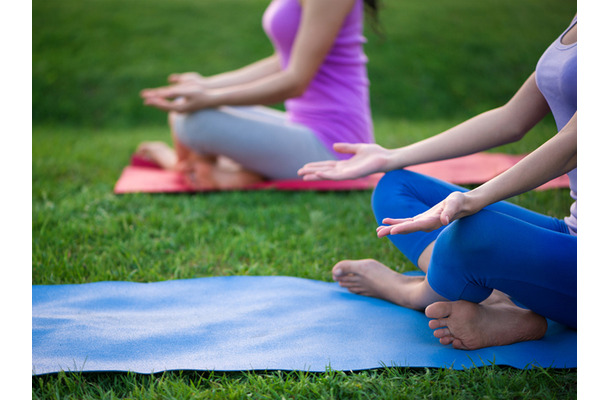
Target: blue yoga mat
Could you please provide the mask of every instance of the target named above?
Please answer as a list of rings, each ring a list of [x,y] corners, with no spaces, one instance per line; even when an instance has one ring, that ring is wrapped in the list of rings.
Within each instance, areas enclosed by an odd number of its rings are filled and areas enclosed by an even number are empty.
[[[177,280],[149,283],[107,282],[67,285],[33,285],[32,290],[32,366],[34,375],[66,371],[98,372],[103,371],[130,371],[138,373],[153,373],[172,370],[304,370],[309,371],[374,369],[385,366],[466,368],[491,364],[525,368],[535,366],[565,368],[576,367],[576,332],[551,322],[547,334],[542,340],[465,352],[441,345],[428,327],[428,320],[423,313],[403,308],[382,300],[352,294],[337,284],[292,277],[272,276],[233,276]]]

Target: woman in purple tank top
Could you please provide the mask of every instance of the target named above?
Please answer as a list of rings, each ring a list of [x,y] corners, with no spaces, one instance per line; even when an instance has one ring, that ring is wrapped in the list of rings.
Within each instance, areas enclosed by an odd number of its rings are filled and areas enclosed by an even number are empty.
[[[415,277],[400,274],[375,260],[345,260],[336,264],[332,271],[334,279],[354,293],[381,298],[403,306],[424,311],[432,319],[429,325],[440,342],[461,349],[473,349],[542,338],[547,330],[547,318],[575,329],[577,320],[576,216],[577,110],[576,94],[577,22],[575,17],[566,30],[542,55],[535,70],[507,104],[479,115],[433,137],[399,149],[389,150],[374,144],[336,144],[336,150],[354,155],[351,159],[308,164],[299,171],[306,179],[347,179],[379,172],[387,172],[374,191],[372,203],[378,223],[377,236],[389,238],[398,249],[423,271],[425,275]],[[472,191],[403,169],[407,166],[471,154],[520,139],[551,111],[557,125],[558,133],[512,168]],[[503,201],[508,198],[527,191],[567,172],[570,179],[570,194],[574,200],[569,216],[562,220],[539,214]]]
[[[236,70],[206,77],[193,72],[169,75],[170,86],[142,90],[144,104],[169,112],[174,149],[160,142],[147,142],[140,145],[137,152],[166,168],[183,171],[194,187],[204,189],[220,189],[240,187],[264,179],[298,179],[297,171],[304,163],[328,159],[344,159],[346,155],[333,150],[334,142],[374,143],[369,102],[369,84],[366,67],[367,59],[363,50],[363,23],[365,10],[376,13],[376,0],[272,0],[264,14],[263,26],[274,47],[274,55]],[[265,106],[284,102],[286,113]]]

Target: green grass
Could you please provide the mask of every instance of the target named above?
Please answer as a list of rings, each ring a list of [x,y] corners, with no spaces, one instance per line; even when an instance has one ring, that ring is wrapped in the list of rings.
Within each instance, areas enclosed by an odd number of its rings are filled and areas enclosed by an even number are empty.
[[[551,374],[542,368],[527,371],[495,367],[484,367],[464,371],[390,368],[352,373],[337,371],[328,371],[324,373],[313,373],[298,371],[279,371],[252,373],[182,372],[168,372],[156,375],[116,374],[66,374],[62,372],[56,375],[33,378],[33,386],[37,391],[52,394],[48,398],[75,399],[109,399],[126,398],[149,399],[350,399],[437,399],[441,400],[458,398],[499,400],[504,399],[562,399],[570,397],[570,391],[575,390],[575,375],[568,371],[558,371]]]
[[[271,48],[260,28],[260,17],[267,0],[46,0],[34,0],[32,16],[32,119],[32,284],[80,283],[106,280],[153,281],[221,275],[286,275],[330,281],[329,268],[340,259],[373,257],[402,272],[415,268],[386,240],[376,239],[369,192],[333,193],[236,192],[199,195],[114,195],[111,188],[140,140],[169,140],[163,113],[143,107],[137,93],[142,88],[162,84],[170,72],[196,70],[209,74],[236,67],[271,53]],[[371,95],[377,141],[392,148],[427,137],[485,109],[502,104],[531,72],[539,56],[575,13],[575,1],[478,0],[422,2],[385,0],[381,13],[383,35],[368,34],[367,53],[370,59]],[[521,370],[492,366],[469,370],[388,368],[352,373],[329,371],[325,373],[285,372],[122,374],[58,374],[32,378],[33,398],[373,398],[576,398],[576,372],[550,369]],[[558,217],[564,216],[571,202],[566,189],[523,194],[510,201]],[[498,149],[512,153],[528,152],[555,133],[553,121],[548,118],[523,141]]]

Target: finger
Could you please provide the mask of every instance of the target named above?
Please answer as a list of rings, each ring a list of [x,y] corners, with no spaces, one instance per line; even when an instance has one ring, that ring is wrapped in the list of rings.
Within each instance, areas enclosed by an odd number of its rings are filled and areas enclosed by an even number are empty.
[[[326,175],[318,173],[312,173],[310,174],[303,175],[303,180],[306,181],[313,181],[332,180],[337,180],[331,176],[330,177]]]
[[[382,221],[383,224],[393,225],[413,220],[413,218],[398,218],[400,219],[392,218],[384,218]]]
[[[172,83],[178,83],[181,81],[184,74],[182,73],[173,73],[168,76],[168,81]]]
[[[349,179],[350,177],[344,173],[331,170],[329,171],[322,171],[314,173],[319,180],[340,180]]]
[[[165,98],[173,97],[172,92],[168,90],[165,88],[157,88],[155,89],[146,89],[141,91],[140,94],[143,99],[146,99],[158,97],[167,97]]]
[[[310,173],[315,173],[319,171],[322,171],[334,168],[336,164],[336,161],[321,161],[323,162],[310,163],[305,165],[298,170],[298,175],[302,175]]]
[[[414,219],[393,225],[390,234],[394,235],[397,234],[407,234],[420,231],[430,232],[430,231],[434,230],[440,226],[439,220],[421,219]]]
[[[443,225],[448,225],[451,221],[452,219],[451,214],[449,214],[444,211],[441,213],[440,220]]]
[[[154,96],[154,89],[147,88],[140,91],[140,96],[143,98],[150,97]]]
[[[357,149],[359,146],[359,144],[338,142],[333,144],[333,149],[338,152],[343,153],[347,153],[351,154],[355,153]]]
[[[447,203],[446,203],[440,214],[439,218],[442,224],[444,225],[448,225],[454,218],[459,210],[458,206],[454,203],[449,202]]]
[[[318,181],[322,180],[314,174],[308,174],[306,175],[300,175],[302,176],[304,181]]]
[[[388,226],[386,225],[381,225],[376,228],[376,232],[378,232],[382,229]]]
[[[177,103],[173,101],[167,100],[161,97],[156,97],[150,98],[145,99],[144,103],[145,105],[154,107],[167,112],[171,111],[184,112],[184,105],[181,103]]]
[[[298,172],[298,175],[302,177],[304,181],[317,181],[329,179],[327,178],[318,174],[319,173],[313,172]]]
[[[380,226],[377,230],[377,236],[380,238],[390,235],[392,227],[390,226]]]
[[[324,160],[326,161],[321,161],[308,163],[303,166],[302,169],[309,169],[314,170],[322,168],[334,167],[337,163],[337,161],[333,160]]]
[[[304,180],[338,180],[349,179],[349,176],[346,176],[344,173],[335,171],[331,169],[332,170],[310,171],[304,171],[298,174],[304,176]]]

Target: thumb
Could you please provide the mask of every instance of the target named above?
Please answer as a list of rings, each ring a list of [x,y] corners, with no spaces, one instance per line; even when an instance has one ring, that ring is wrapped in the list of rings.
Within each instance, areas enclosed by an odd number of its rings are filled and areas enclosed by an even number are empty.
[[[440,216],[441,223],[444,225],[448,225],[452,221],[458,218],[458,213],[462,212],[462,194],[453,192],[443,202],[442,206],[442,210]]]
[[[344,143],[340,142],[338,143],[334,143],[333,148],[336,151],[340,153],[349,154],[354,154],[358,148],[359,144],[349,143]]]
[[[451,222],[453,215],[450,214],[444,210],[441,213],[440,220],[443,225],[447,225]]]

